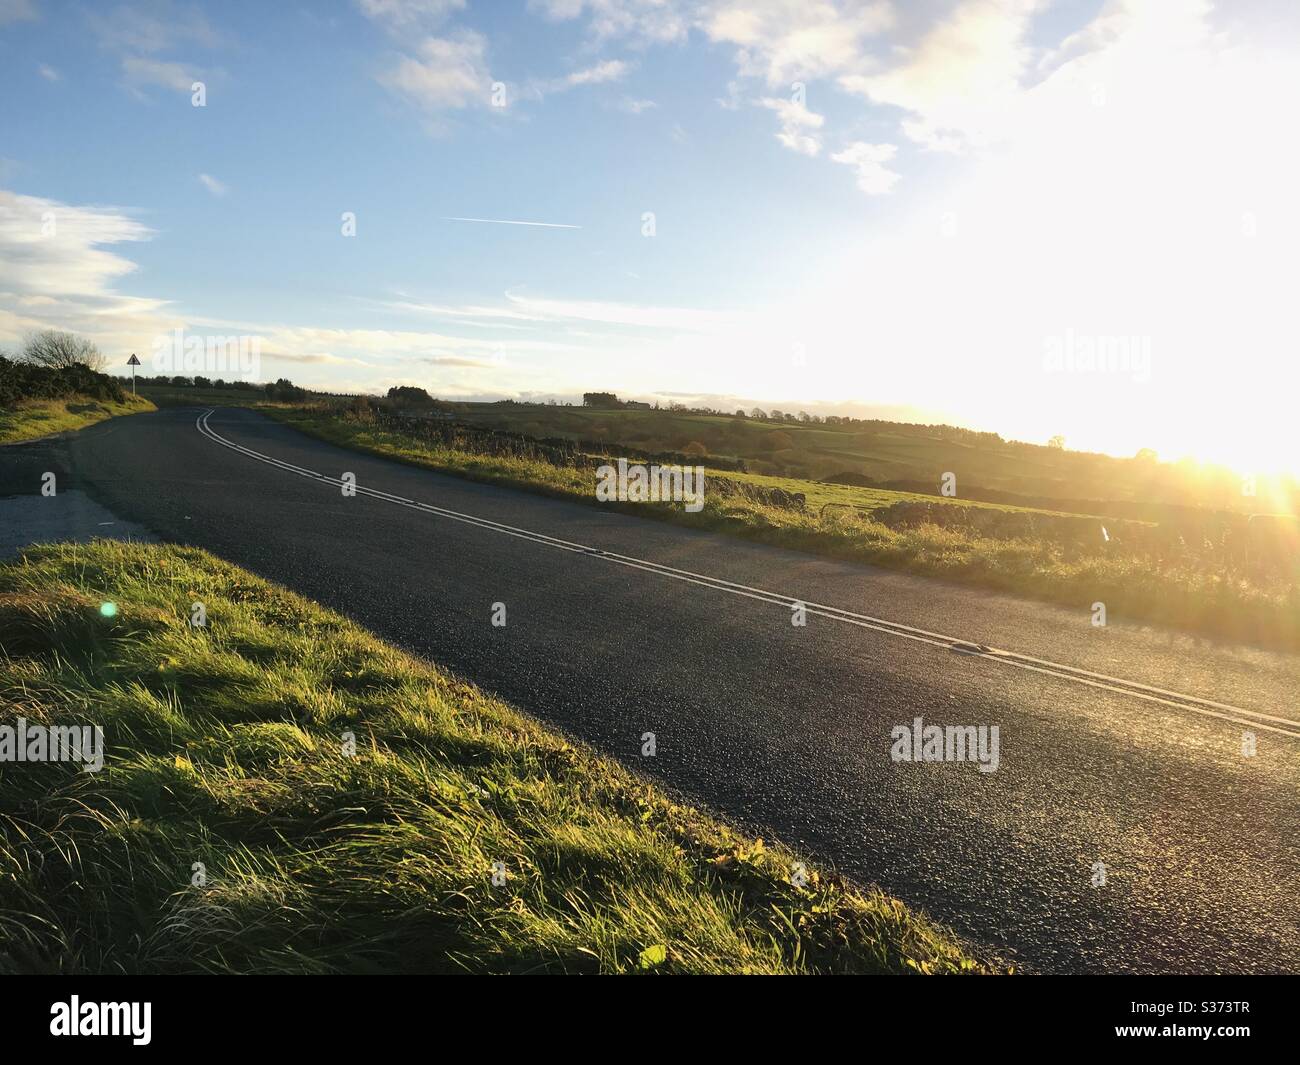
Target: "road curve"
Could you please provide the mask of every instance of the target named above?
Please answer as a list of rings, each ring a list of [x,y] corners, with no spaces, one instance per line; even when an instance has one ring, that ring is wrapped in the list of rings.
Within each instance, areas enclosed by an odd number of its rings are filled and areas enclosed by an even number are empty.
[[[1300,659],[1204,641],[1111,617],[1105,629],[1091,626],[1090,602],[1064,609],[759,545],[420,470],[332,447],[242,409],[175,409],[114,420],[52,445],[5,450],[0,491],[39,491],[40,465],[161,537],[204,547],[347,614],[389,640],[446,665],[749,828],[805,849],[851,876],[875,883],[1036,972],[1300,972]],[[998,725],[1001,761],[996,772],[979,772],[973,764],[894,762],[890,730],[920,717],[928,724]],[[806,627],[791,625],[793,602],[808,604]],[[640,756],[645,732],[656,733],[656,756]],[[506,604],[507,626],[491,625],[494,603]],[[1243,757],[1242,733],[1255,734],[1258,753]],[[344,496],[342,474],[355,474],[359,492]],[[1098,862],[1105,865],[1106,885],[1093,885]]]

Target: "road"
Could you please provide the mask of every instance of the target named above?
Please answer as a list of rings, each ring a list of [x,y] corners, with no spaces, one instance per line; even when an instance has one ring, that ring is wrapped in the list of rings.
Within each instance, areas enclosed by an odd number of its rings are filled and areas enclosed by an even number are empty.
[[[1205,641],[1111,617],[1103,629],[1091,625],[1090,601],[1071,610],[812,556],[415,469],[320,443],[247,410],[222,408],[203,421],[200,409],[172,409],[110,421],[60,441],[0,453],[0,492],[37,493],[42,469],[165,539],[199,545],[340,611],[384,637],[457,672],[753,831],[798,847],[862,882],[873,882],[1032,972],[1300,972],[1300,659]],[[918,717],[928,724],[999,726],[997,772],[958,762],[895,762],[890,731]],[[792,625],[794,601],[807,604],[807,625]],[[346,497],[338,480],[355,473],[359,492]],[[656,734],[655,756],[640,754],[645,732]],[[1257,737],[1254,757],[1241,753],[1246,729]],[[507,625],[491,625],[495,603],[505,603]]]

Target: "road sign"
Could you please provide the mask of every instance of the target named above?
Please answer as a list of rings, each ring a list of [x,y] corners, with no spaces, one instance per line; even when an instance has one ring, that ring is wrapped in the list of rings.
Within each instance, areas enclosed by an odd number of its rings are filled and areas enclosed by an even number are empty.
[[[128,361],[128,365],[132,367],[132,391],[134,396],[136,394],[135,373],[134,367],[140,365],[140,361],[134,353],[132,353]]]
[[[140,362],[135,354],[132,354],[128,361],[128,365],[132,366],[136,366],[140,365]]]

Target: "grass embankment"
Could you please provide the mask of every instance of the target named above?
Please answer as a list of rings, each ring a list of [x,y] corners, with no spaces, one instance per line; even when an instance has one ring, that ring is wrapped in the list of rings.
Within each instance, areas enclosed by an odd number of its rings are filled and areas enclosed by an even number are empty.
[[[102,725],[108,752],[99,774],[51,763],[0,764],[0,970],[15,972],[411,972],[953,972],[986,970],[947,935],[891,898],[810,869],[806,888],[792,884],[793,854],[737,834],[709,817],[671,802],[629,771],[540,727],[507,705],[380,641],[342,618],[196,549],[97,541],[89,545],[42,546],[0,567],[0,721]],[[190,625],[195,601],[206,604],[207,627]],[[345,752],[345,732],[355,735],[355,755]]]
[[[1256,580],[1215,569],[1194,558],[1159,563],[1105,546],[1099,531],[1096,549],[1083,552],[1046,539],[989,537],[961,527],[890,528],[872,519],[869,510],[907,499],[943,500],[883,490],[809,484],[805,482],[731,473],[714,475],[784,487],[793,491],[818,489],[803,512],[707,493],[702,511],[688,514],[679,504],[596,503],[593,472],[508,456],[485,456],[433,446],[410,437],[315,408],[278,408],[264,412],[304,432],[336,444],[473,479],[517,487],[818,554],[882,566],[1029,597],[1078,609],[1082,622],[1089,619],[1093,602],[1104,602],[1110,619],[1155,622],[1196,633],[1289,650],[1300,650],[1300,584],[1296,579]],[[865,506],[867,511],[832,507],[821,514],[819,500],[827,497]],[[951,499],[952,505],[1018,509]]]
[[[155,405],[144,397],[127,395],[125,402],[78,397],[44,400],[25,400],[12,407],[0,409],[0,444],[30,440],[62,432],[81,429],[112,417],[140,413],[155,410]]]

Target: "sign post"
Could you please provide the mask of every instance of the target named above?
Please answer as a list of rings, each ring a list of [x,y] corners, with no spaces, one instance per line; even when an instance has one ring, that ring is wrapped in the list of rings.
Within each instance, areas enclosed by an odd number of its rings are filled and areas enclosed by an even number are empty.
[[[128,364],[131,368],[132,388],[133,397],[136,393],[135,372],[135,367],[141,363],[133,352],[128,360]]]

